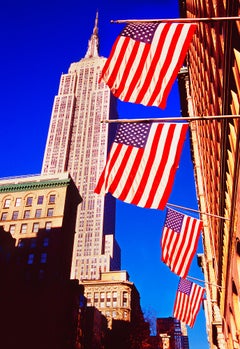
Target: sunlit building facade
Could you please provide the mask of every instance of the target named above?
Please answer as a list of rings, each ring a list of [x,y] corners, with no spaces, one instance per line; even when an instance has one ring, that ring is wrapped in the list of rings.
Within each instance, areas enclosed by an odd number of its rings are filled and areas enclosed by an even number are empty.
[[[100,310],[103,315],[108,319],[108,327],[112,329],[112,323],[114,320],[130,322],[134,316],[134,314],[139,316],[139,320],[141,320],[142,314],[140,303],[140,296],[134,284],[129,281],[129,277],[126,271],[115,271],[111,272],[106,272],[101,274],[101,278],[97,281],[93,280],[83,280],[84,289],[84,293],[87,300],[87,306],[93,306]]]
[[[94,189],[105,164],[112,132],[109,132],[107,123],[101,123],[101,120],[106,120],[117,117],[115,99],[111,94],[109,89],[103,82],[99,83],[100,74],[106,58],[99,56],[98,49],[99,42],[98,33],[98,18],[96,17],[95,24],[85,57],[78,62],[71,64],[67,74],[63,74],[61,78],[58,93],[54,101],[42,168],[42,174],[52,174],[68,170],[71,175],[83,199],[82,204],[78,211],[71,277],[75,279],[99,279],[101,272],[120,269],[120,249],[114,237],[115,229],[115,199],[110,196],[104,197],[94,194]]]
[[[192,152],[200,211],[208,214],[200,214],[203,221],[203,238],[204,254],[199,257],[199,264],[204,272],[206,292],[206,299],[204,306],[206,316],[207,330],[210,348],[239,348],[240,338],[240,224],[239,216],[240,206],[240,169],[239,165],[240,127],[240,119],[233,116],[239,115],[240,95],[240,21],[232,19],[206,22],[198,22],[198,26],[189,50],[186,66],[179,75],[179,81],[182,105],[182,112],[184,116],[199,117],[209,116],[209,119],[190,122]],[[182,17],[194,18],[227,17],[235,17],[240,15],[239,0],[212,0],[208,1],[198,0],[184,0],[179,2]],[[218,119],[213,116],[228,116],[230,117]]]

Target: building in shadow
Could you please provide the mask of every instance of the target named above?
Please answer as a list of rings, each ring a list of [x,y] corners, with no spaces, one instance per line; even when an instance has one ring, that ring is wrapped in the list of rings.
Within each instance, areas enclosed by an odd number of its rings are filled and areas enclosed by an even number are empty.
[[[21,348],[70,349],[83,348],[82,317],[81,313],[84,309],[83,285],[79,285],[78,280],[70,280],[70,275],[77,206],[81,202],[81,198],[71,178],[66,172],[57,176],[35,176],[4,179],[0,181],[0,264],[1,287],[0,291],[1,325],[0,346],[6,349]]]

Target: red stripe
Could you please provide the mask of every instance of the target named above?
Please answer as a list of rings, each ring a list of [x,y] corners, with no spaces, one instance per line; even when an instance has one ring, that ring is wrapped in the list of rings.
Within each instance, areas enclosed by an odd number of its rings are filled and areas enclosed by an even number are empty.
[[[114,55],[118,55],[113,69],[110,75],[108,73],[107,79],[108,77],[107,84],[110,88],[112,88],[118,75],[121,64],[124,60],[125,53],[127,49],[130,39],[131,38],[126,37],[123,42],[120,50],[118,54],[118,52]],[[113,89],[113,93],[115,93],[115,92]],[[118,40],[119,42],[119,39]]]
[[[118,36],[113,45],[109,56],[103,67],[99,80],[100,83],[101,79],[104,79],[104,75],[105,75],[109,68],[110,63],[115,53],[116,48],[119,40],[120,40],[120,36],[119,38]]]
[[[164,207],[165,207],[170,194],[172,189],[174,180],[175,178],[175,174],[177,170],[177,166],[180,160],[180,158],[182,151],[183,146],[188,128],[188,124],[183,124],[179,140],[177,149],[176,150],[174,166],[172,168],[170,172],[168,182],[166,186],[160,202],[159,203],[158,209],[164,209]]]
[[[176,44],[178,40],[182,30],[183,25],[185,24],[180,24],[176,26],[176,29],[170,42],[169,43],[168,51],[161,69],[160,74],[152,95],[147,105],[152,105],[159,94],[161,90],[163,81],[165,80],[165,76],[167,71],[169,67],[176,48]]]
[[[176,265],[179,261],[180,255],[183,251],[183,246],[186,240],[185,238],[187,238],[187,231],[189,224],[190,220],[191,222],[191,217],[187,216],[186,217],[186,226],[185,230],[180,232],[178,241],[174,248],[175,252],[178,251],[176,255],[172,261],[172,270],[175,271],[176,269]],[[183,256],[181,261],[180,268],[180,273],[185,272],[181,275],[184,279],[187,275],[186,275],[188,271],[189,270],[185,270],[184,272],[184,265],[185,259]],[[184,249],[187,250],[189,248],[192,242],[189,238],[187,247]],[[178,273],[177,273],[178,275],[180,274]]]
[[[173,137],[176,126],[175,124],[171,124],[168,130],[168,133],[165,142],[165,144],[161,145],[165,148],[162,154],[162,157],[157,170],[155,174],[155,177],[150,191],[148,200],[147,200],[145,208],[146,207],[151,207],[153,201],[158,188],[159,182],[161,181],[162,175],[169,158],[169,151],[174,140]]]
[[[122,191],[120,196],[118,198],[123,201],[124,201],[130,190],[134,179],[136,176],[144,151],[144,149],[143,148],[139,148],[134,161],[132,165],[132,168],[127,179],[124,187]]]
[[[190,230],[195,231],[193,230],[197,229],[197,232],[195,236],[194,235],[194,240],[192,239],[188,241],[192,243],[189,243],[188,246],[189,246],[187,251],[192,250],[191,254],[188,255],[188,259],[187,263],[184,263],[184,259],[183,262],[182,269],[184,270],[185,268],[184,276],[182,277],[186,277],[191,264],[193,258],[196,252],[199,238],[200,233],[201,229],[195,227],[200,223],[196,220],[194,220],[194,227]]]
[[[113,193],[117,187],[119,182],[121,178],[124,173],[125,167],[126,169],[126,165],[128,162],[128,160],[132,152],[133,148],[132,146],[128,146],[121,161],[118,165],[117,171],[114,173],[114,177],[113,181],[112,181],[108,191],[111,193]]]
[[[122,147],[122,144],[118,144],[113,153],[112,151],[112,147],[109,155],[109,156],[104,169],[100,177],[94,192],[99,194],[101,191],[101,189],[102,187],[107,188],[107,186],[109,175],[111,172],[111,170],[117,160],[118,157]],[[106,169],[108,168],[107,177],[106,174]],[[106,175],[106,179],[105,177]]]
[[[135,73],[128,88],[125,85],[126,90],[124,99],[125,101],[129,101],[132,94],[139,80],[139,76],[141,76],[142,71],[147,58],[149,52],[151,47],[149,44],[145,44],[144,47],[142,54],[142,56],[140,60],[137,68],[134,67],[134,69],[136,69]]]
[[[127,62],[126,65],[121,71],[122,74],[120,83],[115,94],[116,97],[120,97],[119,96],[126,87],[125,84],[133,65],[134,61],[140,45],[140,42],[135,40],[132,48],[131,53]]]
[[[137,205],[141,198],[143,193],[151,170],[152,164],[155,158],[158,144],[162,130],[164,126],[164,124],[159,124],[157,128],[155,133],[153,142],[151,148],[146,166],[137,189],[136,193],[133,198],[131,202],[133,204]]]
[[[172,24],[169,23],[165,24],[163,29],[159,38],[158,46],[155,53],[148,71],[146,75],[145,77],[144,75],[144,83],[137,97],[135,102],[140,104],[145,95],[149,87],[153,76],[157,65],[159,64],[159,60],[161,53],[162,49],[162,45],[164,42],[166,38],[168,32],[171,25]],[[160,77],[158,78],[161,78],[161,74]]]
[[[190,27],[185,40],[182,47],[178,60],[178,61],[172,73],[171,77],[168,82],[168,83],[165,88],[164,91],[161,102],[160,101],[159,107],[163,109],[167,106],[166,105],[167,97],[169,93],[177,75],[183,63],[190,44],[194,33],[196,28],[196,25],[192,24]]]

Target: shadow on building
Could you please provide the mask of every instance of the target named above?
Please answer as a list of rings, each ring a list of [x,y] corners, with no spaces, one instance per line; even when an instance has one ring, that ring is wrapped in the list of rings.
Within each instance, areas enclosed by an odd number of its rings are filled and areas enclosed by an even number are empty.
[[[33,238],[26,238],[15,248],[15,239],[12,238],[11,234],[5,231],[0,226],[0,275],[1,279],[0,300],[0,317],[1,325],[0,346],[5,349],[22,348],[26,349],[31,348],[38,349],[54,349],[81,348],[81,337],[78,333],[81,327],[81,318],[80,313],[84,305],[83,298],[83,286],[79,284],[77,280],[68,280],[64,273],[65,264],[63,255],[59,253],[64,243],[59,234],[59,229],[52,229],[51,232],[39,231],[37,237]],[[47,253],[48,261],[43,260],[44,253]]]

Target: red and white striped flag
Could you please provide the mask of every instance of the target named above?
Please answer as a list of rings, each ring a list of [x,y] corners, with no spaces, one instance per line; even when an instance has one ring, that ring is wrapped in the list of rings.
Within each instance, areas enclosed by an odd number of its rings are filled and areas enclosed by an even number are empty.
[[[95,189],[96,193],[101,194],[110,193],[115,197],[125,202],[133,204],[142,207],[148,208],[163,209],[166,204],[171,191],[176,171],[179,161],[188,126],[188,124],[184,123],[124,123],[120,125],[109,154],[107,162]]]
[[[202,221],[183,214],[174,210],[167,208],[167,212],[166,219],[164,224],[161,242],[162,252],[162,260],[171,270],[173,272],[182,277],[186,277],[192,260],[196,251],[199,238],[202,227]]]
[[[117,38],[113,46],[109,56],[102,71],[101,77],[110,88],[113,94],[121,100],[149,106],[157,106],[163,109],[165,108],[168,95],[180,69],[183,63],[194,32],[196,28],[196,24],[182,23],[133,23],[127,24],[125,28]]]
[[[188,280],[181,278],[179,284],[177,291],[174,307],[174,317],[179,320],[187,324],[191,327],[193,327],[195,320],[200,308],[205,290],[204,288]]]

